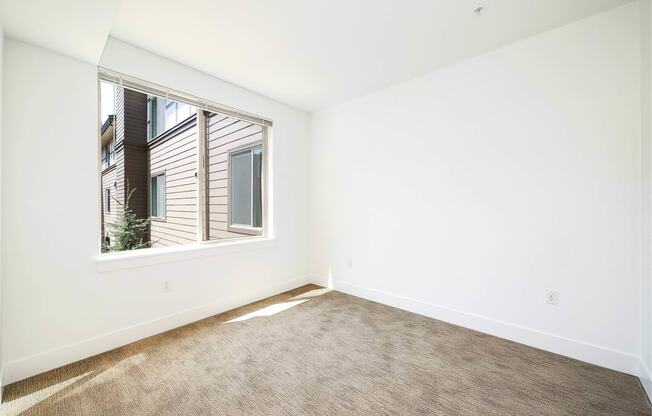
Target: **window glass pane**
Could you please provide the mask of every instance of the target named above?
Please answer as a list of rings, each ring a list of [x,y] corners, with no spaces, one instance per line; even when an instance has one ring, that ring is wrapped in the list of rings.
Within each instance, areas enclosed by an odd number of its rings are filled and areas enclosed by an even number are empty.
[[[106,169],[108,167],[109,161],[108,153],[108,149],[106,146],[102,148],[102,169]]]
[[[158,133],[158,119],[157,121],[158,111],[157,98],[152,96],[149,100],[148,107],[149,105],[148,112],[149,118],[148,122],[149,130],[149,139],[156,137]]]
[[[100,84],[101,88],[101,116],[100,123],[104,123],[110,115],[115,115],[115,88],[114,84],[102,80]]]
[[[158,195],[158,212],[160,217],[165,217],[166,196],[165,193],[165,175],[161,175],[157,177]]]
[[[257,146],[253,151],[253,202],[252,213],[253,216],[252,227],[262,227],[262,151],[262,146]]]
[[[251,225],[252,217],[252,163],[251,150],[244,152],[235,154],[231,156],[232,191],[231,202],[232,207],[231,217],[231,224]]]
[[[112,138],[109,145],[109,165],[113,164],[115,161],[115,138]]]
[[[158,215],[157,204],[158,206],[158,200],[157,177],[152,177],[151,180],[151,195],[150,199],[151,203],[151,213],[150,213],[152,217],[157,217]]]
[[[190,113],[191,106],[188,105],[184,103],[179,102],[178,104],[177,113],[177,122],[180,122],[184,120],[190,116],[191,112]]]
[[[191,105],[156,95],[156,91],[145,88],[140,91],[119,86],[101,89],[103,121],[100,127],[101,173],[100,190],[102,231],[101,241],[103,252],[189,244],[193,244],[202,239],[236,238],[247,233],[230,233],[229,214],[229,154],[223,151],[211,153],[220,160],[208,166],[197,162],[209,158],[208,146],[200,146],[198,137],[208,137],[212,125],[212,139],[220,139],[219,143],[213,143],[212,148],[234,140],[234,135],[223,137],[220,127],[214,126],[218,119]],[[122,207],[126,187],[134,193],[129,202],[130,210],[143,226],[131,228],[123,227],[126,219]],[[259,143],[248,136],[239,135],[232,148],[244,149],[247,143]],[[205,202],[220,215],[199,209],[197,197],[200,191],[205,192]],[[181,174],[171,178],[171,199],[167,200],[166,172],[177,171]],[[239,121],[239,128],[247,128],[245,122],[235,119],[231,122],[221,115],[222,126]],[[198,116],[197,126],[202,126],[206,129],[201,136],[191,121]],[[108,122],[129,120],[116,129],[114,124],[105,123],[108,116]],[[187,129],[180,129],[178,124],[188,120]],[[117,202],[118,212],[113,210],[113,200]],[[169,202],[171,217],[167,216],[167,202]],[[108,237],[115,243],[112,247],[107,244]],[[211,118],[212,123],[204,122],[204,117]],[[124,190],[120,195],[116,195],[116,189]],[[140,167],[132,170],[131,165]],[[148,223],[147,218],[155,219]]]
[[[169,129],[173,127],[177,124],[177,103],[173,101],[166,101],[165,118],[165,130]]]

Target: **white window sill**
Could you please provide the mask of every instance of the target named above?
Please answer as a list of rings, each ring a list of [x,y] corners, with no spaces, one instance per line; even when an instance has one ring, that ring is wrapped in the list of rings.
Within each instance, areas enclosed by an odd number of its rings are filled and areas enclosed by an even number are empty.
[[[97,268],[100,273],[126,269],[130,269],[197,258],[204,258],[244,251],[268,248],[275,245],[275,237],[249,237],[231,241],[215,241],[169,247],[144,249],[120,252],[98,254],[95,258]]]

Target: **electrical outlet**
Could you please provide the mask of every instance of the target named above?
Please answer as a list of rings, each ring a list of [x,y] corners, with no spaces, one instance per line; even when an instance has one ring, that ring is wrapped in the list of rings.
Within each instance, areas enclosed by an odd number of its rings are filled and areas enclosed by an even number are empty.
[[[553,305],[557,305],[558,303],[558,292],[556,291],[551,290],[546,292],[546,303]]]
[[[353,264],[352,259],[347,259],[347,267],[351,268],[352,266],[353,268]]]
[[[163,280],[162,287],[162,292],[168,292],[170,289],[170,285],[168,280],[164,281]]]

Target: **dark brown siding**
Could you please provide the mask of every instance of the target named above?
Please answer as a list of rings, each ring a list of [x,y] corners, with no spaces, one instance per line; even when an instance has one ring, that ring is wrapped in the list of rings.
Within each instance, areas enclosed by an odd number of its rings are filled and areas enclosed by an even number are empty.
[[[111,189],[111,212],[106,212],[103,199],[103,225],[104,231],[110,234],[112,229],[108,224],[117,222],[122,216],[123,212],[122,207],[126,200],[127,182],[130,189],[135,189],[130,202],[130,208],[141,218],[147,218],[148,214],[147,203],[148,185],[147,140],[146,132],[147,120],[147,95],[130,90],[117,87],[115,98],[115,127],[116,143],[114,168],[102,174],[102,198],[107,187]]]
[[[139,218],[148,218],[147,199],[148,174],[147,149],[147,95],[130,90],[124,90],[124,140],[125,156],[124,160],[125,186],[128,184],[130,190],[134,191],[130,200],[130,207]]]
[[[125,183],[125,189],[128,185],[129,190],[133,191],[129,204],[130,209],[140,218],[148,218],[148,207],[147,207],[148,193],[147,146],[143,145],[125,142],[125,157],[124,164],[126,185]]]
[[[115,212],[116,219],[122,215],[122,204],[124,204],[125,182],[124,161],[125,157],[124,148],[125,122],[124,99],[124,89],[116,87],[115,116],[115,132],[116,136],[115,159],[115,164],[116,168],[115,173],[115,180],[116,184],[115,189],[115,200],[117,200]]]

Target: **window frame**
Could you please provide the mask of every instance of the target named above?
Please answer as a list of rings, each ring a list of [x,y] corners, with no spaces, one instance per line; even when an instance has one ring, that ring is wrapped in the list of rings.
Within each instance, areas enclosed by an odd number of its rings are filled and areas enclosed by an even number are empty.
[[[101,251],[101,243],[98,244],[98,266],[102,264],[101,269],[110,270],[114,267],[122,268],[138,264],[152,256],[162,255],[168,257],[175,253],[182,257],[191,252],[209,253],[226,250],[246,250],[249,246],[258,247],[262,244],[271,245],[275,239],[272,219],[273,203],[271,187],[273,121],[267,118],[212,101],[98,66],[98,77],[97,89],[98,106],[97,119],[101,123],[101,82],[105,81],[120,87],[154,96],[158,99],[170,99],[193,107],[199,120],[199,114],[206,112],[221,114],[258,125],[262,127],[262,140],[258,140],[251,148],[262,144],[261,171],[261,227],[239,229],[241,237],[215,240],[203,240],[203,229],[210,223],[206,187],[208,180],[208,168],[206,161],[207,150],[204,143],[198,146],[199,153],[197,163],[198,190],[197,199],[197,244],[187,244],[171,247],[160,247],[114,253],[105,253]],[[159,176],[164,172],[150,172],[147,187],[148,210],[151,214],[151,178]],[[165,200],[164,215],[149,218],[156,221],[167,221],[167,173],[165,179]],[[102,154],[98,151],[98,183],[102,184]],[[199,133],[197,139],[201,142],[206,141],[206,135]],[[98,223],[98,231],[103,229],[101,219]],[[98,145],[102,134],[98,128]],[[146,136],[152,135],[149,127]],[[152,110],[148,101],[148,111]],[[115,164],[109,162],[109,168]],[[153,137],[147,137],[148,142]]]
[[[159,97],[148,94],[147,103],[147,140],[148,142],[158,136],[158,116],[157,109],[158,101]]]
[[[167,183],[166,170],[151,172],[149,176],[148,187],[148,206],[149,216],[151,220],[155,221],[166,222],[167,220]],[[157,201],[160,202],[158,190],[160,189],[159,182],[159,177],[163,177],[163,187],[164,191],[162,217],[160,214],[161,209],[157,204],[157,216],[152,215],[152,179],[157,178]]]
[[[265,193],[266,189],[266,180],[265,176],[266,166],[266,127],[263,127],[263,140],[254,142],[229,150],[227,154],[227,162],[228,186],[227,191],[228,195],[227,208],[227,230],[231,232],[256,236],[262,236],[265,229],[266,221],[266,197]],[[243,224],[235,224],[232,222],[233,204],[233,181],[234,179],[232,161],[233,156],[249,151],[253,153],[253,149],[261,146],[261,227],[256,227]],[[253,189],[252,191],[252,224],[253,222]],[[253,154],[252,156],[252,172],[253,170]],[[253,174],[252,176],[252,189],[253,187]]]

